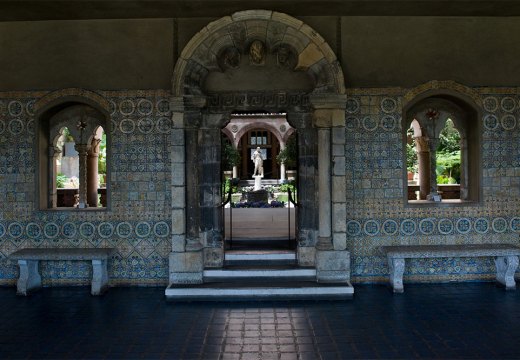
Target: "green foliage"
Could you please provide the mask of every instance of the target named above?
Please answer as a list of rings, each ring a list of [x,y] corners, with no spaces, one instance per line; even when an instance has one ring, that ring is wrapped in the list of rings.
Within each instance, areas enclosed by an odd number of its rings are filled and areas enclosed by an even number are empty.
[[[63,137],[65,142],[74,142],[73,136],[71,135],[70,130],[66,127],[65,127],[62,132]]]
[[[460,140],[461,140],[459,132],[455,128],[451,119],[448,119],[444,128],[439,135],[439,143],[436,154],[436,160],[437,168],[436,166],[437,184],[456,184],[460,183],[461,161]]]
[[[455,128],[452,119],[447,119],[446,123],[444,128],[439,135],[439,144],[437,148],[437,152],[446,153],[452,153],[460,150],[460,140],[461,140],[459,132]]]
[[[418,171],[418,159],[416,150],[414,145],[406,143],[406,153],[407,171],[415,173]]]
[[[69,179],[68,177],[61,173],[58,173],[56,177],[56,187],[59,188],[64,188],[65,184]]]
[[[98,174],[101,174],[106,175],[107,171],[106,160],[107,160],[106,156],[106,150],[107,146],[106,139],[106,135],[107,134],[103,133],[100,144],[100,148],[98,160]]]
[[[229,192],[230,188],[232,189],[232,194],[235,194],[239,192],[239,188],[238,185],[234,186],[231,185],[231,180],[232,179],[228,178],[223,183],[223,187],[222,191],[224,192],[222,194],[225,198]]]
[[[223,143],[222,148],[222,165],[224,170],[232,170],[233,167],[239,165],[241,161],[241,156],[239,151],[233,145],[226,141],[226,142]]]
[[[437,152],[436,161],[437,166],[436,171],[438,181],[437,182],[442,184],[449,183],[453,183],[455,184],[460,183],[460,169],[461,163],[460,150],[452,152]],[[440,183],[439,181],[439,177],[441,177]]]
[[[457,184],[457,180],[455,178],[446,176],[444,175],[441,175],[437,176],[437,184]]]
[[[278,164],[284,164],[288,167],[293,169],[296,165],[298,156],[298,151],[296,139],[296,135],[292,135],[288,140],[284,149],[280,151],[278,155],[276,156],[276,160]]]
[[[293,194],[295,193],[296,189],[295,182],[293,181],[289,181],[289,182],[279,185],[279,187],[278,191],[281,192],[288,192],[289,188]]]

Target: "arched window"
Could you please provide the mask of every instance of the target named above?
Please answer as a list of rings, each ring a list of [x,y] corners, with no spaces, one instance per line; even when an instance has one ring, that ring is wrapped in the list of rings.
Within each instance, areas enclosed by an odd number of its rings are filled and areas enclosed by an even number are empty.
[[[51,108],[41,115],[38,122],[39,158],[39,178],[40,208],[102,208],[107,206],[106,185],[107,181],[107,135],[105,131],[106,125],[106,116],[96,109],[88,105],[79,103],[65,103]]]
[[[407,199],[409,203],[419,203],[428,201],[453,203],[480,200],[480,125],[478,112],[466,102],[456,97],[447,95],[436,95],[417,101],[405,111],[406,121],[406,160],[408,172],[415,172],[415,177],[409,174],[407,185]]]

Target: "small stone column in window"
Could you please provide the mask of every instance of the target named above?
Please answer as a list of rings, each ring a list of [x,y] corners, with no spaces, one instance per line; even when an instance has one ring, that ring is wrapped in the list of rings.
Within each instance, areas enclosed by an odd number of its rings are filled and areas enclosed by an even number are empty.
[[[57,177],[57,159],[62,152],[58,147],[50,146],[48,150],[48,162],[49,166],[48,170],[49,176],[49,181],[48,192],[49,190],[48,204],[49,208],[53,208],[57,207],[57,183],[56,185]]]
[[[419,182],[420,190],[419,199],[425,200],[430,193],[430,184],[431,186],[430,176],[431,164],[429,140],[426,136],[421,136],[419,137],[415,137],[414,139],[416,146],[418,158],[419,178]]]
[[[93,139],[87,156],[87,202],[89,207],[97,207],[98,203],[98,162],[100,146],[101,139]]]

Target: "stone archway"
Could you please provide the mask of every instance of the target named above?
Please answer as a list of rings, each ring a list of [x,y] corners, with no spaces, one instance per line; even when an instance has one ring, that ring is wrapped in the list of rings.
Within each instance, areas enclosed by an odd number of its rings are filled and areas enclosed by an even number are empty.
[[[298,242],[299,265],[316,266],[318,281],[348,281],[350,274],[350,258],[346,247],[345,160],[344,111],[346,101],[344,79],[340,64],[330,47],[320,35],[301,21],[285,14],[263,10],[252,10],[237,13],[210,23],[192,38],[181,54],[176,64],[172,84],[172,101],[174,128],[173,134],[172,231],[172,252],[170,256],[170,283],[202,283],[204,268],[222,266],[223,258],[221,226],[220,133],[234,111],[258,111],[287,112],[287,121],[297,130],[299,138],[300,209],[299,213],[300,235]]]

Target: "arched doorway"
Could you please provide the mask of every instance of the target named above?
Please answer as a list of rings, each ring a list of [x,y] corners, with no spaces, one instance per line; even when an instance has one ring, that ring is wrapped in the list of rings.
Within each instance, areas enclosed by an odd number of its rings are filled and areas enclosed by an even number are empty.
[[[254,164],[251,160],[252,155],[256,148],[260,147],[263,154],[264,166],[265,174],[263,179],[278,180],[282,181],[286,179],[286,165],[277,161],[277,157],[282,149],[284,149],[290,136],[294,135],[296,130],[287,121],[286,113],[238,113],[231,115],[231,119],[222,130],[233,147],[238,150],[240,157],[240,164],[237,164],[233,170],[233,177],[243,180],[252,179]],[[222,170],[230,170],[232,169],[226,168]]]
[[[285,14],[262,10],[255,10],[236,13],[213,22],[196,34],[185,48],[175,66],[173,82],[173,118],[175,125],[173,151],[182,156],[174,156],[172,194],[174,204],[172,212],[172,252],[170,256],[170,284],[203,282],[203,269],[219,267],[223,265],[220,160],[220,132],[231,120],[231,114],[239,112],[264,113],[285,113],[289,124],[297,131],[298,143],[299,210],[298,214],[299,234],[297,251],[298,265],[316,267],[318,281],[348,281],[350,274],[349,254],[346,248],[345,214],[346,210],[345,181],[345,161],[344,112],[346,100],[343,75],[335,54],[321,36],[304,23]]]

